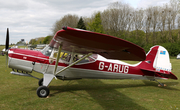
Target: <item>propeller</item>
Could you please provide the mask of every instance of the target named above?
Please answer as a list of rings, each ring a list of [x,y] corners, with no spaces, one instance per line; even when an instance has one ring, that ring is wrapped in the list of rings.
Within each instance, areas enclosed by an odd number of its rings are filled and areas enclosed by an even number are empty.
[[[9,47],[9,29],[7,28],[6,40],[5,49],[7,50]]]
[[[8,56],[9,44],[9,29],[7,28],[6,38],[5,47],[6,60],[6,68],[7,66]]]

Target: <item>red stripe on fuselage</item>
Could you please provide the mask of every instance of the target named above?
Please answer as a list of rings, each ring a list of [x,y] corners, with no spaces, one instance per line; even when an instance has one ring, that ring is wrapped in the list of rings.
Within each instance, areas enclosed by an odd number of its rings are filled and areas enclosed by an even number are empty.
[[[23,49],[14,48],[9,50],[14,52],[9,53],[9,57],[21,60],[29,61],[36,62],[37,60],[38,53],[39,55],[41,52],[31,50]]]

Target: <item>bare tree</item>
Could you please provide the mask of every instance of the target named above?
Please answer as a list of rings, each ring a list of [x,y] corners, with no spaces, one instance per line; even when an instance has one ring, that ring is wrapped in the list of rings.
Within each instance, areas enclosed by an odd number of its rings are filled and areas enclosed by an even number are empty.
[[[136,9],[133,13],[133,19],[132,17],[134,30],[136,30],[136,36],[135,34],[137,40],[139,36],[138,33],[139,30],[142,30],[143,24],[144,12],[141,8],[140,10]]]
[[[165,6],[163,6],[159,8],[159,17],[158,22],[159,20],[158,25],[157,27],[161,34],[160,38],[161,42],[167,41],[166,40],[165,35],[165,31],[166,21],[167,11]]]
[[[165,18],[165,27],[167,30],[167,34],[166,38],[167,38],[169,42],[174,42],[176,39],[173,38],[172,34],[172,30],[176,28],[175,26],[176,24],[177,19],[178,7],[178,1],[176,0],[171,0],[170,3],[165,4],[164,9],[163,13],[164,12],[165,13],[164,18],[165,16],[164,20]]]
[[[177,39],[179,42],[180,38],[179,40],[180,36],[180,15],[178,18],[178,35]]]
[[[63,26],[68,26],[74,28],[76,27],[79,20],[79,19],[78,15],[74,15],[68,14],[66,15],[59,20],[56,21],[52,29],[54,35],[57,31],[58,31],[62,29]]]
[[[131,7],[127,4],[126,4],[119,2],[115,2],[111,4],[110,4],[108,8],[109,9],[104,10],[104,11],[101,16],[102,16],[102,24],[104,29],[106,33],[111,35],[119,37],[123,34],[130,30],[132,28],[130,28],[132,23],[130,17],[131,17],[133,8]],[[125,35],[124,38],[126,37]]]
[[[106,9],[106,11],[105,9],[103,13],[101,13],[101,18],[103,27],[105,34],[111,35],[110,28],[111,19],[110,14],[110,10]]]
[[[172,23],[173,29],[175,29],[176,19],[179,9],[179,1],[177,0],[170,0],[170,5],[172,9],[172,14],[171,12],[172,18]]]
[[[146,44],[151,43],[150,40],[151,42],[150,35],[151,37],[150,32],[150,30],[152,26],[151,25],[151,21],[152,17],[151,12],[151,8],[149,8],[143,11],[146,11],[144,12],[145,14],[144,13],[143,23],[143,27],[142,27],[146,34],[145,37]]]
[[[177,29],[178,20],[177,22],[178,18],[177,16],[179,9],[179,1],[177,0],[170,0],[170,6],[172,10],[171,12],[172,24],[171,23],[172,27],[171,28],[172,30]],[[177,39],[177,37],[172,36],[172,31],[171,34],[173,41],[176,41]]]
[[[156,36],[157,27],[158,23],[159,13],[159,7],[158,6],[156,7],[152,7],[151,11],[152,9],[151,14],[152,18],[151,16],[152,20],[151,18],[152,27],[153,37],[152,35],[153,45],[156,44],[157,41]]]

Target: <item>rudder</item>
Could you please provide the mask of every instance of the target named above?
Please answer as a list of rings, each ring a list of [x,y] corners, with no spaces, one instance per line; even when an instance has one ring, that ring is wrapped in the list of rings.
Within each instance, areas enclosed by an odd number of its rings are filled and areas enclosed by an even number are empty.
[[[167,71],[171,71],[172,67],[170,62],[169,55],[168,51],[163,47],[161,46],[159,46],[158,50],[154,63],[153,62],[153,67],[158,71],[163,70]]]

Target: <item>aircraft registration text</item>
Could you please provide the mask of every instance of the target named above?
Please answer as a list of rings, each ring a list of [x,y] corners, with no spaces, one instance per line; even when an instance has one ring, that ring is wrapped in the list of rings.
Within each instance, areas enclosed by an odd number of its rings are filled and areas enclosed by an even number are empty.
[[[108,63],[110,64],[105,64],[105,62],[100,62],[99,64],[99,68],[97,69],[104,71],[114,72],[121,73],[128,73],[129,71],[129,66],[117,64]]]

